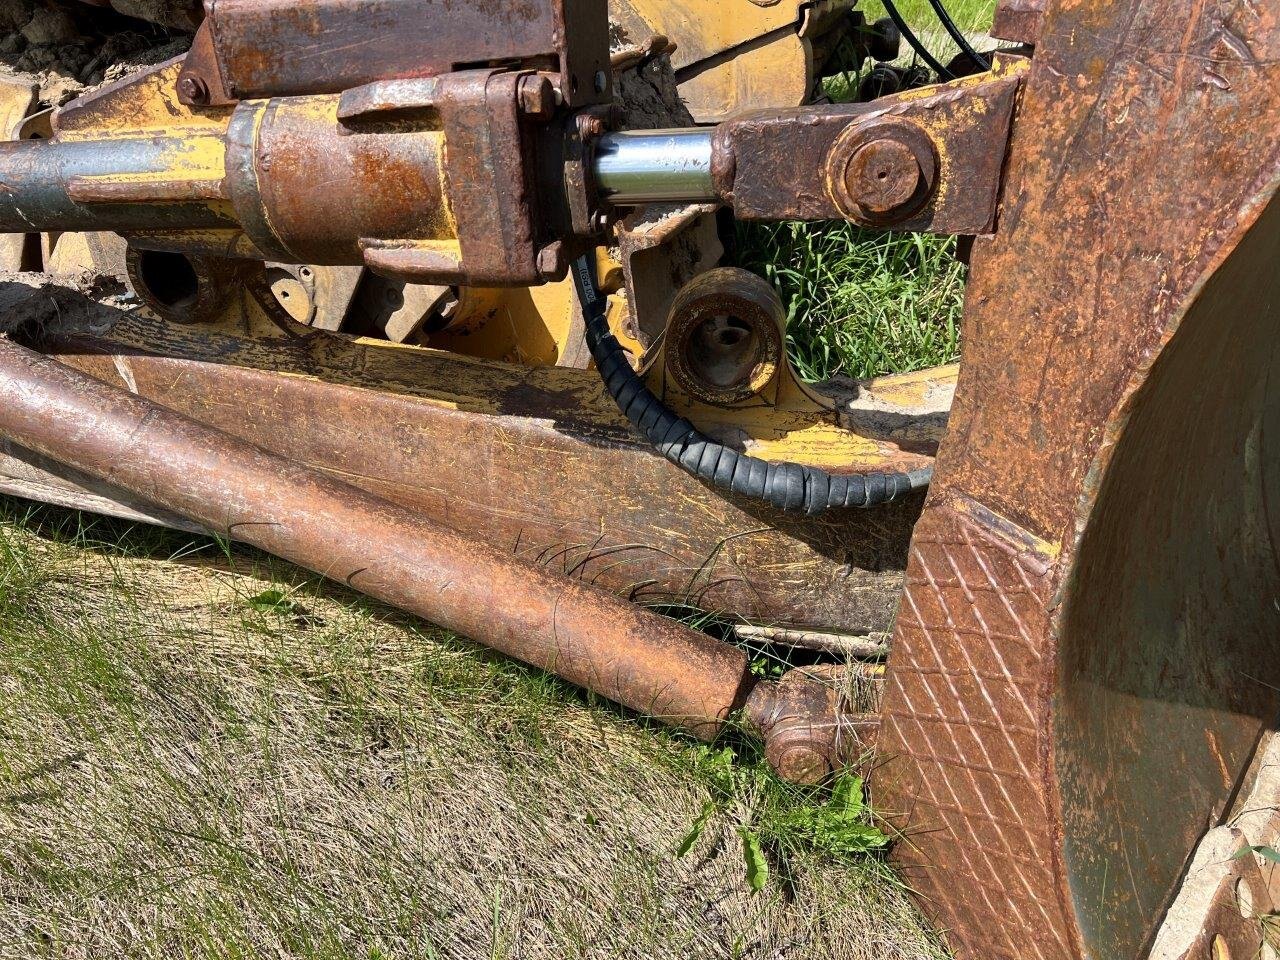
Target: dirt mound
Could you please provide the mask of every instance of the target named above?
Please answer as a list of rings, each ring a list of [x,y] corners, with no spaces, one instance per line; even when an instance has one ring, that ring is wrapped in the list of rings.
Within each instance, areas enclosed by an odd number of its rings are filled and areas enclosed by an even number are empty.
[[[191,37],[184,32],[166,29],[156,24],[130,18],[108,9],[73,1],[58,3],[53,0],[6,0],[0,7],[0,72],[23,77],[39,87],[39,98],[43,106],[57,106],[99,84],[119,79],[140,68],[179,55],[189,47]]]

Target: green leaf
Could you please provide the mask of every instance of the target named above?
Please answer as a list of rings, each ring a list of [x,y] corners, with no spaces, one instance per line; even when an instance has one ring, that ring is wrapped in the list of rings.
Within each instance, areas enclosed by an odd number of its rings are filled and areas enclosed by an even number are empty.
[[[717,807],[714,802],[708,801],[704,806],[687,834],[683,839],[677,849],[677,858],[682,858],[688,854],[702,834],[710,817]]]
[[[709,752],[702,763],[702,771],[712,789],[713,798],[723,800],[733,797],[736,793],[739,774],[735,762],[737,757],[731,748],[725,747],[721,749]]]
[[[832,790],[832,797],[828,804],[828,808],[832,816],[842,819],[855,820],[861,816],[865,807],[863,795],[863,778],[854,776],[845,776],[838,780]]]
[[[739,827],[738,831],[743,841],[743,852],[746,869],[746,878],[753,892],[760,892],[768,882],[769,874],[769,867],[763,852],[758,834],[746,827]]]
[[[271,588],[250,598],[246,601],[248,606],[259,612],[266,613],[288,613],[293,611],[293,603],[283,591]]]
[[[1252,854],[1259,856],[1274,863],[1280,863],[1280,852],[1269,846],[1256,846],[1244,845],[1233,855],[1232,859],[1237,859]]]
[[[881,849],[889,844],[889,838],[876,827],[864,824],[842,824],[831,831],[829,845],[837,851],[846,854],[868,852]]]

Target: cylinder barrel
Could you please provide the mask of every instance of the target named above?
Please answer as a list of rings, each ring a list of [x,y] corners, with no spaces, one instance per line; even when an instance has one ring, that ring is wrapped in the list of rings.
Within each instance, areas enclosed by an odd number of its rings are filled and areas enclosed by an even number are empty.
[[[213,229],[234,226],[235,220],[222,194],[225,150],[220,137],[203,135],[174,137],[162,136],[91,140],[59,140],[0,143],[0,232],[84,231],[183,230]]]
[[[6,339],[0,339],[0,435],[239,541],[248,543],[571,681],[626,706],[709,737],[732,710],[743,704],[752,682],[745,653],[589,585],[523,563],[487,545],[449,531],[391,503],[104,383]]]
[[[415,126],[352,128],[339,123],[339,97],[296,97],[244,103],[236,109],[227,134],[228,185],[243,228],[259,248],[294,263],[349,264],[362,262],[362,240],[435,240],[456,236],[446,208],[442,175],[444,136],[440,131]]]

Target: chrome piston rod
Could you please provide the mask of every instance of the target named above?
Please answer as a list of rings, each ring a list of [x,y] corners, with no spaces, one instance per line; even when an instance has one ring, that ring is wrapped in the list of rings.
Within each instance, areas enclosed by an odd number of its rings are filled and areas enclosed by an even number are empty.
[[[633,131],[607,134],[597,142],[593,170],[596,186],[605,199],[617,206],[655,202],[690,202],[713,201],[718,198],[711,175],[712,143],[712,127],[650,131]]]

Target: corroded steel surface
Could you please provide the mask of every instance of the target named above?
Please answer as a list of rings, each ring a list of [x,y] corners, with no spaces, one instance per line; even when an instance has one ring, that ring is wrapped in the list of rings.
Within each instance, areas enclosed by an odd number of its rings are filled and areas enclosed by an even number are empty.
[[[335,93],[380,80],[435,76],[475,65],[521,61],[560,65],[565,100],[574,105],[596,102],[609,93],[608,28],[606,3],[593,0],[473,0],[461,4],[452,0],[417,0],[411,3],[380,0],[219,0],[201,29],[209,34],[218,76],[205,77],[208,84],[221,82],[228,97],[243,99]]]
[[[625,706],[711,740],[734,710],[741,708],[749,726],[765,738],[767,757],[782,777],[796,783],[818,783],[842,762],[842,751],[858,749],[859,724],[845,725],[837,678],[792,671],[776,682],[755,680],[747,653],[586,583],[523,562],[473,536],[459,535],[417,513],[204,425],[131,392],[120,390],[4,337],[0,343],[0,436],[104,481],[225,536],[252,545],[556,675]]]
[[[359,343],[294,327],[259,340],[223,330],[170,325],[139,315],[124,317],[107,311],[102,318],[111,335],[48,340],[45,347],[69,363],[304,464],[327,471],[461,531],[475,531],[506,551],[649,603],[699,606],[763,623],[841,632],[889,629],[919,498],[878,510],[808,519],[783,516],[763,506],[723,498],[662,460],[634,438],[592,372],[560,369],[522,370],[438,353]],[[935,380],[919,376],[861,386],[858,403],[877,397],[877,408],[862,410],[841,401],[866,447],[843,466],[859,469],[915,469],[930,462],[933,445],[945,424],[945,404],[936,415],[913,416],[913,406],[933,397]],[[57,311],[65,317],[76,308],[68,302]]]
[[[997,61],[992,72],[865,103],[753,112],[719,125],[715,131],[712,167],[717,191],[739,219],[848,219],[873,225],[894,224],[898,229],[960,234],[985,234],[992,228],[1012,113],[1026,62],[1016,57]],[[846,178],[850,163],[863,147],[887,139],[905,145],[918,161],[917,182],[906,198],[915,202],[899,206],[891,218],[861,209],[860,178]]]
[[[913,547],[887,685],[879,804],[903,814],[910,841],[899,849],[925,905],[950,933],[961,957],[1133,959],[1144,955],[1202,832],[1226,816],[1259,737],[1280,706],[1274,642],[1280,627],[1275,501],[1276,357],[1280,208],[1273,199],[1280,172],[1280,24],[1275,6],[1214,0],[1189,8],[1169,0],[1050,4],[1016,121],[997,235],[976,243],[965,323],[965,356],[949,433]]]
[[[700,275],[680,289],[672,305],[667,324],[662,355],[668,372],[681,388],[707,404],[729,407],[759,398],[788,364],[785,354],[786,309],[772,286],[765,280],[740,268],[720,267]]]
[[[1048,632],[1047,601],[1052,591],[1048,547],[970,500],[956,500],[947,510],[929,510],[915,529],[908,571],[893,642],[883,715],[882,751],[890,759],[878,787],[893,796],[880,805],[904,816],[909,841],[903,856],[910,881],[924,893],[927,908],[950,930],[963,956],[977,958],[1071,957],[1072,953],[1052,859],[1043,854],[1054,847],[1053,816],[1043,790],[1040,756],[1045,721],[1044,690],[1053,655],[1040,639]]]
[[[751,684],[746,653],[584,583],[527,565],[480,541],[455,534],[413,512],[198,423],[143,398],[109,386],[9,340],[0,340],[0,364],[5,402],[0,405],[0,432],[14,441],[116,485],[231,538],[246,542],[593,690],[617,702],[711,737],[731,710],[742,703]]]
[[[993,37],[1003,40],[1034,45],[1038,40],[1047,0],[1000,0],[996,7],[991,32]]]

